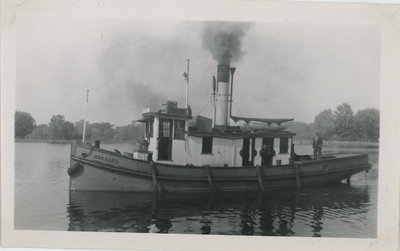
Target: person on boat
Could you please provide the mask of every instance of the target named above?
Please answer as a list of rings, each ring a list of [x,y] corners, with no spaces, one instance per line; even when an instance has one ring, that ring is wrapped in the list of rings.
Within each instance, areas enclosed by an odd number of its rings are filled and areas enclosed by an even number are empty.
[[[289,162],[291,163],[289,164],[293,164],[294,161],[297,160],[297,154],[295,152],[295,145],[293,144],[291,144],[291,149]]]
[[[318,132],[314,138],[313,143],[314,156],[314,160],[323,158],[322,157],[322,146],[323,140],[320,134]]]
[[[265,144],[264,144],[261,151],[260,150],[260,155],[262,159],[262,166],[271,166],[272,162],[272,159],[275,154],[274,148],[273,150],[269,145]]]

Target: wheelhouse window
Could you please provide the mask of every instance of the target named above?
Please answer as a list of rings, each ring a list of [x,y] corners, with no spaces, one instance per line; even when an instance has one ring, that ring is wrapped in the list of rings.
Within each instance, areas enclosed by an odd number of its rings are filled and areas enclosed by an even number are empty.
[[[283,138],[280,138],[280,151],[278,152],[283,153],[288,153],[288,149],[289,143],[288,145],[289,141],[289,138],[285,137],[281,137]]]
[[[146,137],[150,138],[153,137],[153,129],[154,121],[148,121],[146,124]]]
[[[174,139],[184,139],[185,137],[185,121],[183,120],[175,120],[174,129]]]
[[[213,139],[212,137],[203,137],[202,140],[202,153],[205,154],[210,154],[212,153],[212,149]]]
[[[171,127],[170,129],[171,123],[168,121],[163,121],[162,124],[162,137],[171,137],[170,132],[171,134]]]

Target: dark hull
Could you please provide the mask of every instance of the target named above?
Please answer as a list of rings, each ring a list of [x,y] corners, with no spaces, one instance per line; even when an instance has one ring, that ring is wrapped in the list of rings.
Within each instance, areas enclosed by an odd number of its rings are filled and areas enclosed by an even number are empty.
[[[269,167],[252,166],[246,167],[219,167],[185,166],[170,165],[134,159],[120,154],[85,145],[79,145],[73,144],[71,151],[71,166],[69,170],[70,178],[70,190],[85,191],[166,191],[170,192],[207,191],[233,191],[256,190],[291,188],[335,184],[359,172],[369,170],[371,166],[368,162],[368,155],[344,154],[321,160],[303,161],[296,162],[292,165],[285,165]]]

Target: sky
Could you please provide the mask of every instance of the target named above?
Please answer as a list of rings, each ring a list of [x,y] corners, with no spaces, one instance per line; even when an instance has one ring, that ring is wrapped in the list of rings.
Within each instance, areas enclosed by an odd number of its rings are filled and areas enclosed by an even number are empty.
[[[99,18],[54,18],[22,17],[17,20],[17,68],[16,109],[28,112],[33,116],[37,124],[48,123],[52,115],[60,114],[72,122],[85,118],[86,89],[90,89],[87,119],[91,122],[109,122],[115,125],[127,125],[133,120],[140,119],[142,111],[146,106],[158,111],[167,100],[176,100],[181,107],[185,104],[185,84],[182,74],[186,69],[187,59],[190,59],[190,73],[189,102],[194,113],[213,118],[210,97],[212,90],[212,76],[216,74],[217,62],[202,38],[210,22],[117,19]],[[380,38],[379,27],[370,25],[257,23],[246,23],[240,46],[241,56],[233,59],[231,65],[237,68],[234,76],[233,115],[241,116],[271,118],[292,118],[309,124],[319,112],[325,109],[335,110],[337,106],[345,102],[351,105],[354,112],[366,108],[379,108],[380,48]]]

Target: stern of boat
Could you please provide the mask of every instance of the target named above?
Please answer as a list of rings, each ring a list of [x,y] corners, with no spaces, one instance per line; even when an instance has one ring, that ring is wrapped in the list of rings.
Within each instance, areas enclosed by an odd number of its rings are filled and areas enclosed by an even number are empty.
[[[301,184],[306,186],[325,185],[331,184],[338,183],[345,179],[349,180],[352,176],[356,174],[364,171],[368,172],[373,166],[369,163],[368,154],[333,154],[331,155],[325,155],[322,159],[318,160],[301,161],[295,162],[295,166],[297,166],[299,175],[299,180],[301,180]]]

